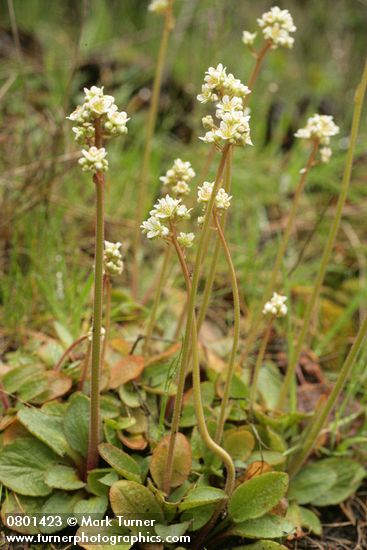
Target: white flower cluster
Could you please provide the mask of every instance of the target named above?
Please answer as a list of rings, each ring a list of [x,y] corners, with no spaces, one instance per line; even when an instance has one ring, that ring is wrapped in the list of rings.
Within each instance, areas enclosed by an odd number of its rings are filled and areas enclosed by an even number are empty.
[[[280,46],[283,46],[288,48],[292,48],[295,39],[289,35],[297,30],[293,22],[292,16],[287,9],[281,10],[278,6],[274,6],[269,11],[264,13],[257,21],[258,24],[262,31],[264,39],[271,43],[271,48],[275,49]]]
[[[103,94],[103,87],[92,86],[90,89],[84,88],[85,98],[84,103],[78,106],[75,110],[68,118],[77,125],[72,128],[77,142],[90,147],[82,150],[83,156],[79,162],[84,171],[90,171],[94,173],[108,170],[108,162],[106,158],[107,153],[103,147],[98,148],[93,145],[93,141],[95,137],[95,129],[96,121],[98,118],[103,138],[110,137],[127,133],[127,123],[129,119],[126,112],[119,112],[113,96]]]
[[[159,14],[165,14],[169,5],[169,0],[152,0],[148,7],[148,10],[154,13]]]
[[[329,163],[330,159],[332,155],[332,149],[329,147],[324,147],[320,149],[320,158],[321,162],[325,164]]]
[[[159,199],[150,212],[150,217],[142,223],[141,227],[144,234],[146,234],[149,239],[156,238],[164,239],[170,237],[170,229],[163,223],[166,222],[170,225],[175,224],[183,220],[190,219],[190,210],[182,202],[182,198],[174,198],[167,194],[164,198]],[[194,237],[192,234],[181,233],[178,240],[181,246],[191,247]]]
[[[161,182],[165,191],[170,190],[176,195],[187,195],[190,190],[189,185],[188,185],[195,176],[196,175],[189,161],[184,162],[179,158],[174,161],[174,162],[171,168],[166,172],[165,176],[161,176],[160,179]]]
[[[211,116],[207,116],[202,119],[204,128],[208,130],[201,140],[207,143],[216,143],[219,147],[222,141],[236,145],[242,146],[246,144],[252,145],[250,135],[249,118],[248,112],[244,107],[243,100],[250,92],[249,88],[231,74],[227,74],[226,68],[220,63],[216,68],[210,67],[206,73],[201,93],[196,97],[202,103],[212,102],[216,103],[216,117],[218,120],[217,124]]]
[[[339,128],[334,122],[333,117],[329,115],[325,115],[315,114],[307,120],[307,123],[305,127],[300,129],[295,133],[295,137],[304,139],[308,139],[318,141],[323,145],[328,145],[330,142],[330,137],[337,135],[339,132]],[[328,153],[326,152],[325,159]]]
[[[106,159],[107,153],[104,147],[100,148],[93,146],[88,149],[89,150],[83,149],[82,152],[83,157],[78,161],[81,166],[83,171],[88,171],[93,173],[100,172],[104,172],[108,170],[108,160]]]
[[[210,67],[207,71],[204,78],[204,83],[202,86],[202,93],[197,96],[197,99],[202,103],[221,101],[224,96],[244,98],[251,93],[247,86],[243,85],[241,81],[235,78],[233,74],[229,73],[227,76],[227,70],[221,63],[216,68]]]
[[[122,259],[122,255],[120,250],[121,246],[122,246],[120,242],[112,243],[114,242],[104,241],[104,254],[103,259],[104,269],[104,273],[108,275],[113,276],[119,275],[122,273],[124,266]]]
[[[209,182],[205,181],[200,188],[198,186],[198,195],[197,199],[199,203],[204,203],[204,210],[211,197],[214,185],[214,182]],[[233,196],[229,196],[223,188],[220,188],[217,193],[215,200],[215,205],[218,210],[226,210],[230,207],[230,203]]]
[[[274,292],[272,298],[264,305],[263,312],[262,310],[263,315],[271,315],[275,317],[284,317],[287,313],[288,309],[285,303],[287,301],[287,297]]]

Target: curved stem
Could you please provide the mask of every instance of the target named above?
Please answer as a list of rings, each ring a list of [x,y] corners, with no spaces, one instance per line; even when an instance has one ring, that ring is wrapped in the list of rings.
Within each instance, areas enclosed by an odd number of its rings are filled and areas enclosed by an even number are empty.
[[[237,354],[240,332],[240,317],[241,313],[240,308],[240,301],[236,273],[228,246],[219,219],[216,209],[214,209],[213,215],[215,226],[219,235],[219,239],[225,255],[230,275],[232,290],[234,310],[233,342],[227,370],[226,373],[226,379],[217,428],[215,436],[215,440],[218,444],[221,442],[223,433],[228,404],[231,385],[234,371],[236,354]]]
[[[96,218],[95,241],[94,291],[93,316],[92,349],[91,374],[90,409],[89,441],[88,445],[87,468],[88,471],[96,467],[98,463],[98,446],[100,438],[100,381],[101,359],[101,336],[103,305],[103,261],[104,239],[104,177],[103,173],[97,172],[93,178],[96,190]],[[95,122],[95,144],[98,149],[102,146],[102,132],[99,118]]]
[[[164,256],[160,271],[159,277],[157,283],[156,291],[152,309],[149,317],[148,324],[145,335],[145,339],[143,349],[143,355],[145,356],[149,353],[150,341],[154,330],[158,308],[160,303],[163,287],[166,280],[167,272],[169,265],[171,257],[171,248],[167,246],[164,253]]]
[[[259,374],[263,361],[269,338],[273,321],[273,317],[271,317],[268,322],[260,347],[257,358],[254,371],[253,378],[251,385],[250,396],[250,409],[252,408],[255,402],[256,398],[258,380]]]
[[[146,202],[153,138],[157,118],[164,68],[167,55],[169,38],[174,26],[173,11],[173,0],[169,0],[169,4],[165,16],[164,26],[161,39],[154,80],[150,107],[147,121],[145,147],[143,155],[141,175],[139,181],[135,226],[135,232],[133,244],[132,287],[133,296],[137,295],[139,279],[139,253],[141,241],[141,232],[140,225],[144,215]]]
[[[295,371],[309,326],[316,302],[317,302],[330,258],[332,252],[342,216],[344,206],[348,193],[353,165],[353,160],[358,133],[364,97],[366,91],[367,81],[367,59],[361,81],[357,89],[355,97],[355,103],[351,130],[350,135],[350,142],[348,150],[341,188],[336,210],[324,250],[321,261],[320,267],[313,288],[312,294],[308,303],[304,317],[302,326],[283,384],[280,394],[278,404],[278,408],[283,409]]]
[[[310,427],[305,440],[301,446],[301,450],[294,457],[291,461],[288,470],[291,477],[295,476],[311,452],[326,421],[331,411],[335,405],[339,396],[345,385],[346,381],[350,374],[354,365],[358,353],[361,349],[366,337],[367,331],[367,316],[359,329],[358,334],[338,376],[337,380],[332,391],[329,396],[322,410],[313,416]]]
[[[216,274],[219,255],[221,247],[221,243],[218,234],[216,234],[214,249],[204,289],[201,306],[199,310],[198,319],[198,327],[199,333],[205,319],[208,309],[213,286]],[[228,193],[230,192],[232,175],[232,161],[233,151],[230,150],[226,164],[225,173],[224,189]],[[227,211],[224,211],[222,222],[223,232],[225,229],[227,218]]]
[[[204,412],[201,394],[200,366],[199,361],[197,334],[196,317],[193,313],[192,328],[192,348],[193,370],[193,387],[195,411],[198,424],[198,428],[205,445],[224,463],[227,471],[227,478],[225,488],[227,495],[231,494],[234,488],[235,478],[235,468],[232,459],[229,454],[212,439],[207,429]],[[187,266],[182,250],[178,243],[174,230],[172,236],[172,241],[176,251],[184,276],[187,289],[188,297],[192,294],[192,285]],[[178,429],[178,425],[175,433],[171,432],[170,444],[173,441],[173,448],[171,462],[170,464],[167,456],[166,471],[172,470],[173,455],[175,439]],[[166,482],[171,479],[171,475],[167,474]],[[170,483],[168,483],[168,490],[169,492]],[[167,491],[167,484],[164,489]]]
[[[274,265],[272,269],[270,278],[266,286],[260,305],[257,309],[251,327],[250,331],[246,339],[246,343],[245,348],[241,356],[240,362],[244,364],[257,338],[260,326],[262,322],[262,307],[270,298],[276,286],[277,281],[284,259],[294,225],[299,205],[300,199],[306,183],[307,177],[314,163],[314,160],[319,146],[319,142],[315,140],[309,158],[303,170],[301,170],[301,176],[297,185],[288,218],[286,227],[283,234],[281,242],[278,249]]]
[[[61,368],[65,360],[72,351],[89,336],[85,335],[80,337],[76,340],[67,348],[58,361],[55,365],[54,368],[55,371],[59,371]]]

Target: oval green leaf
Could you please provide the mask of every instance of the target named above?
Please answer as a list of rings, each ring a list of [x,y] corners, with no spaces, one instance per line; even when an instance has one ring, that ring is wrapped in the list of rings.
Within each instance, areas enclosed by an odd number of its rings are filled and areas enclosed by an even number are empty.
[[[141,519],[153,519],[158,523],[163,523],[164,517],[162,510],[153,493],[146,487],[134,481],[121,480],[112,485],[110,492],[110,501],[113,512],[117,515],[123,515],[126,517],[137,519],[141,516]]]
[[[45,475],[45,480],[48,485],[53,488],[66,490],[68,491],[72,490],[76,490],[84,487],[85,483],[81,481],[75,469],[71,467],[66,465],[54,464],[47,471]]]
[[[103,443],[99,445],[99,452],[102,458],[120,475],[126,479],[133,481],[141,482],[140,469],[138,465],[133,458],[123,451],[112,445],[107,443]]]
[[[254,539],[263,538],[280,538],[285,537],[293,533],[295,528],[292,523],[284,518],[271,514],[269,514],[262,517],[245,521],[234,526],[226,533],[229,536],[238,536],[244,538]]]
[[[242,522],[246,520],[261,517],[273,508],[281,499],[285,495],[288,488],[288,474],[281,472],[268,472],[246,481],[235,490],[230,500],[229,507],[229,514],[233,521],[238,522]]]
[[[223,501],[227,498],[223,490],[216,488],[211,487],[197,487],[190,491],[187,496],[178,507],[182,511]]]

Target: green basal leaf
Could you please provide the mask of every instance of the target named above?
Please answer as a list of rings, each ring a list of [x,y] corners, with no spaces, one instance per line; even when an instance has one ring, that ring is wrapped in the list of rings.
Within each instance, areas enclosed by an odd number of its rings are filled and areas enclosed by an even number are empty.
[[[248,461],[249,465],[250,464],[257,461],[263,461],[272,466],[280,466],[284,465],[286,461],[286,457],[282,453],[274,451],[269,451],[265,450],[263,451],[256,451],[252,453]]]
[[[3,525],[6,525],[6,516],[9,515],[25,514],[30,516],[39,513],[45,501],[45,498],[23,496],[19,494],[15,495],[12,493],[8,493],[5,498],[1,508],[1,517]],[[38,527],[28,526],[30,527],[13,525],[10,530],[25,534],[35,534],[39,532]]]
[[[215,510],[215,504],[197,507],[193,509],[188,509],[183,512],[180,517],[182,522],[190,522],[189,531],[196,531],[200,529],[209,521],[213,514]]]
[[[299,507],[300,521],[302,527],[313,533],[318,536],[322,536],[322,525],[317,515],[312,511],[308,509],[303,507]]]
[[[233,521],[237,522],[242,522],[248,519],[257,518],[262,516],[271,510],[283,498],[287,491],[289,479],[287,474],[282,472],[270,472],[257,476],[241,484],[233,493],[229,503],[229,514]]]
[[[129,455],[123,451],[116,447],[108,443],[102,443],[99,447],[99,452],[102,458],[119,474],[123,477],[127,479],[132,481],[141,482],[140,468],[133,458]]]
[[[138,395],[132,383],[128,383],[119,387],[118,391],[120,399],[124,404],[130,408],[137,408],[141,406],[141,399],[145,400],[146,396],[145,392],[141,390],[140,396]]]
[[[289,490],[288,497],[295,500],[300,504],[306,504],[321,496],[329,491],[336,481],[337,477],[337,473],[330,463],[324,460],[308,464],[306,464],[298,474],[291,480]]]
[[[204,487],[200,486],[195,488],[188,493],[184,500],[180,503],[179,507],[180,511],[182,511],[206,505],[220,502],[226,499],[226,495],[224,491],[220,489],[211,487]]]
[[[59,531],[68,526],[67,521],[67,516],[73,514],[75,505],[82,499],[82,493],[69,493],[61,491],[56,491],[47,499],[40,511],[41,514],[52,516],[55,515],[60,516],[62,525],[48,525],[42,526],[41,531],[44,533],[53,533]]]
[[[74,394],[70,400],[69,406],[65,414],[64,423],[64,430],[67,441],[73,450],[79,452],[83,457],[87,457],[88,445],[89,423],[89,398],[83,394],[79,393]]]
[[[108,498],[105,496],[97,496],[87,499],[83,499],[78,501],[74,507],[73,512],[77,517],[79,526],[83,518],[80,516],[91,516],[95,519],[99,519],[103,518],[107,510],[108,506]]]
[[[155,530],[158,536],[160,536],[162,540],[166,540],[168,536],[169,537],[179,537],[183,535],[188,529],[191,523],[191,521],[184,522],[168,525],[169,526],[158,524],[155,525]]]
[[[121,411],[121,402],[115,397],[111,395],[102,395],[100,400],[101,414],[102,419],[110,419],[118,417]]]
[[[0,455],[0,481],[7,487],[22,495],[29,496],[44,496],[50,494],[52,490],[45,482],[45,474],[50,467],[57,462],[57,457],[51,449],[35,438],[25,438],[16,440],[2,449]]]
[[[44,371],[44,367],[41,365],[23,365],[12,369],[3,376],[2,381],[5,390],[10,393],[14,393],[20,390],[24,386],[32,382],[36,376],[40,374]]]
[[[351,459],[338,457],[334,458],[326,459],[323,461],[326,466],[333,469],[336,473],[336,479],[335,481],[328,491],[312,500],[312,504],[316,506],[326,506],[339,504],[344,501],[356,492],[362,480],[366,475],[366,470],[358,463]]]
[[[63,427],[63,421],[58,417],[48,415],[41,410],[33,408],[24,408],[18,412],[18,418],[23,425],[28,429],[31,434],[48,446],[59,456],[63,456],[68,453],[69,447],[64,434]]]
[[[47,471],[45,475],[45,480],[48,485],[53,488],[67,490],[67,491],[80,489],[84,487],[85,483],[81,481],[76,470],[70,466],[58,464],[54,464]]]
[[[294,532],[294,527],[291,522],[279,516],[268,514],[258,518],[245,521],[237,524],[230,528],[226,533],[229,536],[238,536],[244,538],[254,539],[265,538],[269,538],[269,539],[286,537]]]
[[[134,481],[121,480],[112,485],[110,492],[110,501],[112,509],[115,514],[136,519],[153,519],[158,523],[164,523],[164,516],[161,508],[157,500],[153,494],[148,488]]]
[[[97,496],[108,496],[109,490],[109,486],[100,480],[104,479],[108,476],[115,476],[114,482],[118,480],[118,475],[113,469],[103,468],[98,468],[100,469],[95,469],[88,472],[87,485],[88,491],[92,493]]]

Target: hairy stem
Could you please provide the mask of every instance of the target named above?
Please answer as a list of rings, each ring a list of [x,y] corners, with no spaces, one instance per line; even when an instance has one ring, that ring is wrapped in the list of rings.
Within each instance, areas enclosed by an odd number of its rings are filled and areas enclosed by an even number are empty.
[[[111,320],[111,281],[109,275],[104,275],[103,284],[104,282],[105,300],[106,300],[105,307],[105,334],[103,340],[102,347],[101,360],[101,364],[103,367],[106,353],[107,345],[109,339]]]
[[[270,298],[276,287],[277,280],[279,276],[294,225],[299,206],[299,203],[306,183],[307,177],[314,163],[315,157],[319,146],[319,142],[315,141],[312,148],[309,158],[301,174],[298,184],[296,188],[288,218],[286,227],[279,246],[273,268],[272,269],[270,278],[266,286],[261,302],[256,311],[249,334],[247,335],[245,348],[240,359],[241,364],[244,364],[257,338],[262,320],[262,307]]]
[[[163,75],[168,48],[169,38],[174,26],[173,11],[173,0],[169,0],[169,4],[165,16],[164,24],[157,61],[150,106],[146,130],[146,137],[142,163],[142,169],[139,181],[138,194],[135,224],[135,232],[133,244],[132,275],[132,291],[134,296],[137,295],[139,280],[139,254],[141,242],[141,234],[140,225],[145,213],[146,201],[148,185],[153,139],[156,123]]]
[[[171,249],[168,245],[165,250],[163,260],[160,271],[159,276],[157,283],[153,306],[151,310],[145,335],[145,339],[143,349],[143,355],[146,356],[149,352],[150,342],[155,326],[156,319],[157,313],[161,298],[163,287],[165,283],[168,269],[171,257]]]
[[[317,302],[338,231],[342,215],[350,184],[354,155],[364,98],[366,90],[367,80],[367,59],[361,81],[356,92],[354,102],[354,110],[351,130],[350,135],[350,142],[347,154],[345,167],[338,202],[322,257],[320,267],[313,288],[312,294],[309,301],[304,315],[302,328],[297,339],[297,343],[293,352],[279,397],[278,408],[283,409],[288,395],[289,390],[302,349],[309,326],[316,302]]]
[[[227,244],[223,230],[221,226],[217,211],[214,209],[213,215],[215,226],[219,236],[219,240],[223,249],[228,266],[232,289],[234,313],[233,340],[228,366],[226,373],[226,380],[221,405],[219,418],[215,436],[215,442],[220,443],[222,439],[228,404],[232,380],[235,366],[235,362],[238,346],[240,334],[240,315],[241,317],[239,292],[235,268],[234,267],[229,248]]]
[[[104,177],[103,173],[97,172],[93,178],[96,190],[96,217],[95,240],[94,290],[93,317],[92,344],[91,377],[90,406],[90,418],[87,466],[88,471],[96,467],[98,463],[98,446],[100,438],[100,381],[101,359],[101,336],[103,305],[103,261],[104,239]],[[102,132],[99,118],[95,123],[95,146],[98,148],[102,147]]]

